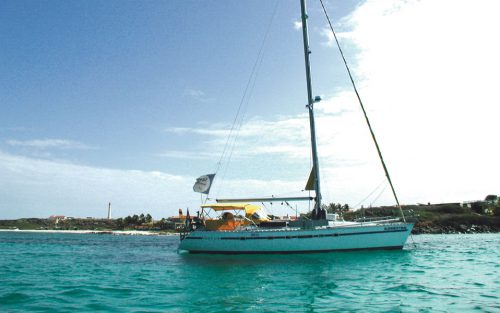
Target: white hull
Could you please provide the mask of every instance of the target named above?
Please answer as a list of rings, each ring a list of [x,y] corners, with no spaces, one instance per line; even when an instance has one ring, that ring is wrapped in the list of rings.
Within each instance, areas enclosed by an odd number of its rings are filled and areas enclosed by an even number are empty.
[[[413,227],[412,223],[395,222],[383,223],[352,223],[346,222],[327,227],[318,227],[314,229],[287,228],[273,229],[262,229],[258,228],[232,231],[213,231],[197,230],[190,233],[181,241],[179,249],[194,253],[242,254],[291,253],[309,253],[373,249],[402,249]]]

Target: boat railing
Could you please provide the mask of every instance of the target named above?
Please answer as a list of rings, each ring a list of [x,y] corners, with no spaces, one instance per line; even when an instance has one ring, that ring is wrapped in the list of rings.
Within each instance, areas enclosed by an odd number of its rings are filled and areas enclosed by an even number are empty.
[[[189,233],[189,230],[188,232],[187,228],[183,227],[184,228],[179,229],[180,240],[182,241]]]
[[[364,217],[353,220],[356,222],[383,222],[400,220],[401,219],[393,216],[385,216],[383,217],[369,217],[371,218]]]

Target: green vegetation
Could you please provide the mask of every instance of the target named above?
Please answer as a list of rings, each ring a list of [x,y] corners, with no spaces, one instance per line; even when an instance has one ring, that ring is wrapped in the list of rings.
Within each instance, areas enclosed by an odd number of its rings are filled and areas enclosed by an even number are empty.
[[[0,229],[6,229],[17,228],[21,230],[53,229],[60,230],[109,230],[116,229],[114,220],[100,219],[61,219],[51,219],[29,218],[22,218],[24,219],[12,220],[0,220]]]
[[[500,232],[500,202],[494,202],[482,201],[465,206],[457,203],[429,205],[408,205],[402,207],[405,215],[408,220],[416,221],[413,233],[448,233],[481,232]],[[390,207],[377,207],[348,212],[343,215],[346,220],[353,220],[365,217],[366,218],[392,216],[401,216],[397,207],[392,206]]]
[[[138,215],[128,216],[124,218],[118,218],[116,221],[116,227],[123,230],[126,229],[131,229],[154,230],[175,230],[175,223],[168,220],[164,218],[158,221],[153,221],[151,214],[142,215]]]
[[[337,214],[342,215],[348,212],[350,208],[348,204],[345,204],[343,205],[339,203],[335,204],[336,203],[331,203],[327,205],[325,204],[322,205],[322,208],[326,210],[328,214],[329,213],[332,214],[336,213]]]
[[[452,203],[445,204],[407,205],[402,207],[407,220],[415,221],[414,233],[443,233],[486,232],[500,232],[500,198],[495,195],[488,195],[484,201],[477,201],[466,204]],[[163,232],[177,232],[176,227],[184,221],[180,219],[162,219],[158,221],[154,221],[151,214],[144,214],[129,216],[122,218],[115,219],[71,218],[52,218],[48,219],[26,218],[15,220],[0,220],[0,229],[7,229],[34,230],[38,229],[57,230],[95,230],[99,231],[116,230],[145,230]],[[331,203],[321,206],[329,213],[335,213],[341,215],[346,220],[366,219],[380,217],[394,217],[400,216],[399,208],[392,206],[365,208],[351,212],[348,204]],[[311,213],[302,215],[307,217]]]
[[[166,219],[162,219],[154,222],[150,214],[142,214],[125,217],[127,218],[109,219],[77,218],[56,218],[43,219],[37,218],[26,218],[14,220],[0,220],[0,229],[38,230],[93,230],[100,231],[123,230],[138,230],[161,231],[175,231],[175,223]]]
[[[22,230],[39,229],[43,229],[50,226],[50,225],[49,221],[44,219],[45,220],[34,218],[22,218],[24,219],[12,220],[1,220],[0,223],[0,229],[10,229],[17,228]],[[54,223],[52,222],[52,227]]]

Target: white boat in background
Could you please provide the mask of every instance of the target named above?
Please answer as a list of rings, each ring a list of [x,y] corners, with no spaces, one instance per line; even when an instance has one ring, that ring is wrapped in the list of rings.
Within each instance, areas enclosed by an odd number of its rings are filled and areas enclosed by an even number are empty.
[[[313,167],[306,189],[314,190],[315,197],[229,199],[217,200],[216,204],[201,205],[201,213],[191,222],[187,219],[186,228],[181,234],[179,250],[191,253],[240,254],[310,253],[358,250],[383,249],[402,249],[413,227],[413,223],[406,221],[402,211],[380,151],[367,117],[365,116],[387,177],[401,213],[401,217],[355,222],[344,221],[335,214],[327,214],[321,206],[320,173],[316,143],[314,112],[314,103],[321,99],[312,97],[309,56],[310,52],[308,40],[307,17],[305,0],[301,0],[301,11],[308,100]],[[288,201],[314,201],[314,207],[309,218],[302,217],[295,220],[271,220],[262,207],[249,203],[267,202],[271,201],[279,202]],[[200,177],[194,187],[195,191],[208,194],[214,174]]]

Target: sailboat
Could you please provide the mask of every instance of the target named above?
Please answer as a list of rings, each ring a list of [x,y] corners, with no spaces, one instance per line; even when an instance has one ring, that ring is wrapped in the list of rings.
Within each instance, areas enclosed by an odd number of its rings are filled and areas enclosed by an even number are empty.
[[[192,220],[186,218],[186,225],[180,235],[179,250],[191,253],[226,254],[268,254],[305,253],[381,249],[402,249],[413,227],[413,223],[406,220],[400,206],[386,167],[365,113],[366,118],[385,171],[401,213],[402,217],[355,221],[345,221],[336,214],[328,214],[321,206],[320,170],[316,140],[314,110],[314,104],[321,99],[312,96],[309,42],[307,24],[306,1],[301,0],[301,14],[308,100],[309,125],[311,134],[312,170],[306,188],[314,190],[314,195],[310,197],[219,199],[213,204],[203,204],[197,217]],[[268,202],[314,201],[314,207],[309,218],[304,217],[294,220],[271,220],[263,207],[251,203]],[[193,188],[195,191],[208,194],[214,174],[201,176]],[[218,217],[212,217],[215,213]]]

